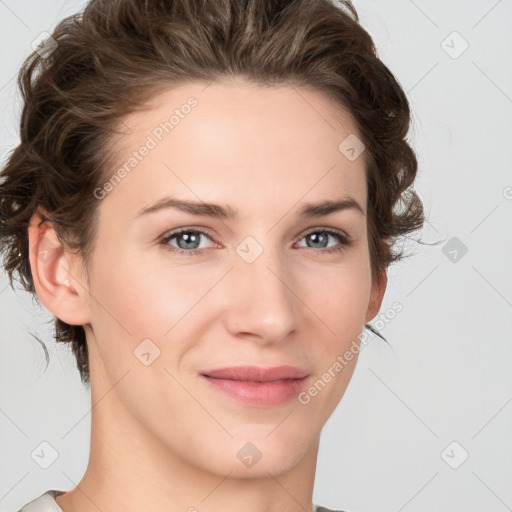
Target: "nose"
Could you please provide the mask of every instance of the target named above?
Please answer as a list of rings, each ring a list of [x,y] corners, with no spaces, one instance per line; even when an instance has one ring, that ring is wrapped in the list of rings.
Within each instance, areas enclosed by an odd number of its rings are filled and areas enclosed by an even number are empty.
[[[224,284],[224,290],[227,307],[225,318],[227,329],[233,336],[246,338],[262,344],[273,344],[285,341],[298,329],[301,316],[298,284],[291,271],[277,252],[266,248],[254,261],[250,262],[237,254],[234,258],[233,267]]]

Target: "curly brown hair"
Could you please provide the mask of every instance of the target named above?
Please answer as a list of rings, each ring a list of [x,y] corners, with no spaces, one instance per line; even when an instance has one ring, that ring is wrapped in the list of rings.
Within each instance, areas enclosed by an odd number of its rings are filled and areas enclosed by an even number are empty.
[[[212,81],[218,78],[241,77],[260,84],[284,84],[310,87],[325,94],[336,105],[350,111],[366,149],[364,153],[368,188],[367,225],[371,268],[374,279],[392,263],[404,257],[403,252],[393,249],[397,238],[422,228],[424,221],[423,204],[411,187],[417,174],[417,158],[406,139],[410,122],[410,108],[405,93],[391,72],[378,57],[372,38],[361,25],[356,11],[350,1],[312,0],[91,0],[83,12],[66,18],[57,25],[48,43],[30,55],[21,68],[18,80],[24,102],[20,125],[20,143],[12,152],[0,176],[0,245],[11,286],[16,272],[24,289],[36,295],[29,261],[28,226],[35,212],[43,212],[42,221],[52,223],[63,246],[82,255],[86,270],[92,253],[97,226],[98,199],[92,191],[105,180],[110,156],[106,147],[125,116],[141,108],[155,94],[181,81]],[[72,344],[82,382],[89,383],[88,353],[84,328],[79,325],[68,325],[55,317],[55,340]]]

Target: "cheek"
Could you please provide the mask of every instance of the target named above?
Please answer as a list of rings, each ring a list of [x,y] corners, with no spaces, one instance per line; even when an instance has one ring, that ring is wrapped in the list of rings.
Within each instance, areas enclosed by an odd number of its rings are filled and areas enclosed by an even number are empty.
[[[124,328],[131,333],[137,333],[137,335],[162,337],[197,300],[197,293],[183,269],[178,267],[165,269],[155,265],[155,261],[141,253],[127,247],[123,250],[121,245],[113,243],[102,245],[95,258],[94,279],[94,295],[104,308],[100,308],[99,315],[106,317],[107,322],[116,323],[120,329]]]
[[[364,265],[347,263],[336,268],[323,268],[316,269],[316,273],[308,273],[301,277],[306,305],[314,311],[336,334],[336,339],[343,338],[364,323],[364,320],[368,306],[370,295],[371,283],[368,269]]]
[[[315,359],[316,379],[303,395],[301,405],[306,403],[311,413],[325,422],[337,406],[346,391],[356,366],[360,348],[360,341],[368,305],[371,284],[364,266],[359,267],[350,265],[335,272],[331,270],[327,284],[322,291],[310,285],[307,304],[318,317],[316,323],[311,326],[312,336],[315,340],[315,350],[311,352]]]

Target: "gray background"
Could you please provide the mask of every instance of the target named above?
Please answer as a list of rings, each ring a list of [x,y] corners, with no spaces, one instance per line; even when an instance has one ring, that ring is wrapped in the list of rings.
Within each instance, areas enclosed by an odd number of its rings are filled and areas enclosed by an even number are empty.
[[[414,113],[410,138],[421,162],[416,189],[424,201],[429,220],[422,234],[424,242],[445,241],[436,247],[407,243],[406,247],[417,254],[390,268],[388,287],[380,315],[372,322],[390,342],[391,349],[376,336],[362,352],[353,379],[340,405],[325,427],[320,450],[314,496],[315,503],[352,512],[448,511],[453,512],[503,512],[512,510],[512,276],[512,122],[512,0],[451,1],[401,0],[362,0],[354,2],[363,24],[373,36],[380,54],[406,90]],[[12,511],[48,489],[72,489],[80,480],[87,466],[90,428],[90,394],[81,384],[71,354],[66,347],[56,347],[52,339],[52,317],[24,292],[12,292],[5,275],[0,273],[0,511]],[[57,21],[81,8],[81,1],[0,0],[1,67],[0,72],[0,127],[2,160],[17,142],[17,125],[20,106],[14,78],[34,39],[43,31],[51,32]],[[40,468],[30,454],[45,440],[58,450],[58,459],[47,469]],[[47,370],[42,348],[28,332],[41,336],[49,348],[51,361]],[[391,320],[387,314],[396,300],[404,309]]]

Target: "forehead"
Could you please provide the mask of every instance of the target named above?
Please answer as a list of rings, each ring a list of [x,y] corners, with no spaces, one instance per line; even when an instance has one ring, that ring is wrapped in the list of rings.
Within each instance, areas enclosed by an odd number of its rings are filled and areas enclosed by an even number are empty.
[[[366,178],[364,154],[355,159],[347,158],[344,141],[358,136],[352,116],[319,91],[288,85],[270,86],[240,81],[179,84],[151,98],[144,110],[128,115],[123,121],[123,133],[112,140],[112,149],[115,159],[105,176],[106,181],[124,167],[124,178],[116,183],[109,195],[126,203],[128,197],[133,208],[141,208],[148,202],[166,193],[205,201],[229,203],[256,207],[276,202],[290,206],[303,198],[309,201],[350,195],[364,206],[366,195]]]

